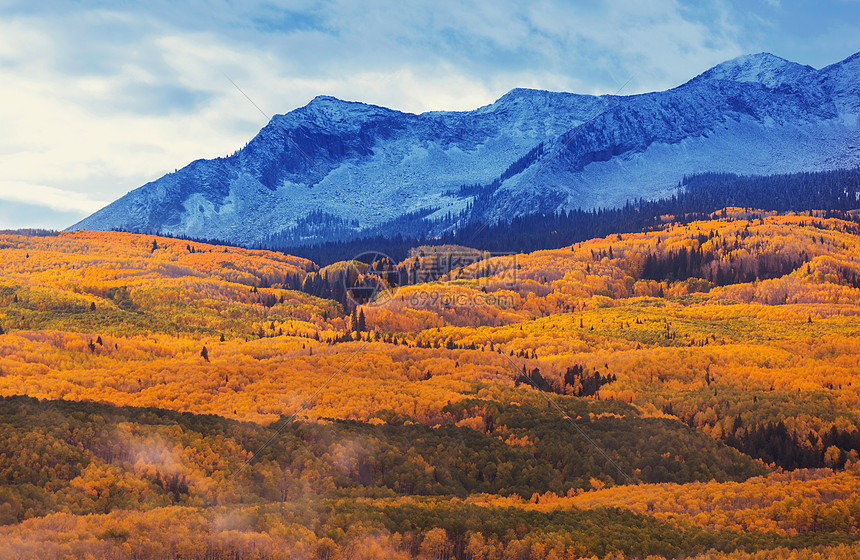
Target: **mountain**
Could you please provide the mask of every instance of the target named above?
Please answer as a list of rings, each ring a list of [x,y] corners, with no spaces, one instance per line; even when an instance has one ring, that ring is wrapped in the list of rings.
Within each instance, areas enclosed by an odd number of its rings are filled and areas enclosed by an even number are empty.
[[[516,88],[492,104],[472,111],[413,114],[321,95],[305,106],[274,118],[242,149],[228,157],[198,161],[139,188],[68,229],[75,230],[123,230],[216,239],[242,244],[275,243],[285,246],[368,235],[433,234],[471,222],[497,221],[539,211],[620,206],[629,200],[671,195],[684,175],[707,172],[763,175],[844,168],[860,165],[860,53],[820,70],[764,53],[729,60],[669,91],[627,96],[592,96]]]

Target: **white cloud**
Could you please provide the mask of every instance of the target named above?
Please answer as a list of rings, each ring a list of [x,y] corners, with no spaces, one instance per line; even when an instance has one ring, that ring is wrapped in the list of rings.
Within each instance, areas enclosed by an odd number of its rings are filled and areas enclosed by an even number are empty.
[[[0,23],[2,61],[0,65],[0,125],[6,133],[0,137],[0,167],[4,186],[0,194],[7,199],[49,206],[91,212],[135,187],[200,157],[213,157],[234,151],[260,127],[258,116],[234,112],[227,81],[221,75],[193,84],[192,65],[184,68],[169,61],[176,52],[158,42],[165,38],[147,39],[115,48],[149,53],[145,56],[128,56],[109,72],[71,72],[56,63],[62,48],[74,48],[52,39],[53,29],[25,30],[21,22],[4,22]],[[28,51],[11,52],[10,43],[24,40]],[[202,101],[182,99],[197,91]],[[20,185],[35,185],[39,188],[17,189]]]
[[[0,200],[28,203],[47,207],[54,210],[76,212],[88,214],[96,211],[106,204],[104,200],[92,200],[84,193],[58,189],[53,187],[17,181],[0,181]]]

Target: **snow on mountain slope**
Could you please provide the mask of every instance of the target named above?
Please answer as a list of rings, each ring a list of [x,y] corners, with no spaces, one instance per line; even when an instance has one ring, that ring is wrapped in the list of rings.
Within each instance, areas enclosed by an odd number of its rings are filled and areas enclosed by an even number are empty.
[[[796,83],[815,74],[816,70],[811,67],[798,64],[767,53],[760,53],[753,55],[744,55],[720,64],[702,74],[699,78],[705,80],[725,80],[739,82],[754,82],[759,83],[769,88],[775,88],[786,83]]]
[[[856,53],[843,61],[824,68],[819,75],[819,82],[823,90],[832,97],[842,116],[849,122],[857,123],[857,117],[860,112],[860,53]]]
[[[638,197],[651,198],[668,194],[685,174],[709,171],[771,173],[827,169],[859,165],[857,116],[860,110],[860,54],[818,71],[762,52],[725,62],[672,90],[635,96],[590,96],[516,88],[492,104],[472,111],[414,114],[322,96],[289,113],[275,116],[246,147],[226,159],[200,160],[141,187],[69,229],[118,229],[183,235],[251,244],[276,234],[281,242],[296,244],[368,234],[431,233],[465,220],[505,219],[521,213],[617,205]]]

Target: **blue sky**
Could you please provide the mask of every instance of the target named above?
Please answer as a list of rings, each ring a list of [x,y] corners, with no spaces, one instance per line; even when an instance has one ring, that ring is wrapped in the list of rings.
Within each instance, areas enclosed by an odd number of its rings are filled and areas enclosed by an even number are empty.
[[[616,91],[629,80],[623,95],[672,88],[714,65],[738,55],[766,51],[819,69],[859,51],[860,1],[792,2],[784,0],[622,1],[473,1],[421,0],[406,2],[303,1],[159,0],[143,3],[107,1],[0,1],[0,223],[0,228],[39,227],[62,229],[135,188],[193,160],[226,155],[243,146],[266,123],[263,117],[227,80],[228,75],[268,114],[289,112],[321,94],[382,105],[405,111],[464,110],[486,105],[516,86],[599,94]]]

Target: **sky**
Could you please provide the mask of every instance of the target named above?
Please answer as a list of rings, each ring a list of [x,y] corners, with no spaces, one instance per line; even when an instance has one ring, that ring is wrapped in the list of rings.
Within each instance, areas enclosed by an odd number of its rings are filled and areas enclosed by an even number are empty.
[[[409,112],[473,109],[491,103],[516,86],[592,94],[630,94],[670,89],[721,62],[743,54],[766,52],[820,69],[859,51],[860,0],[801,2],[782,0],[624,0],[608,2],[560,0],[488,0],[328,1],[152,0],[148,2],[0,0],[0,229],[28,227],[64,229],[126,193],[196,159],[228,155],[244,146],[267,122],[266,116],[291,111],[321,94],[371,103]],[[231,79],[254,101],[253,105],[231,83]]]

